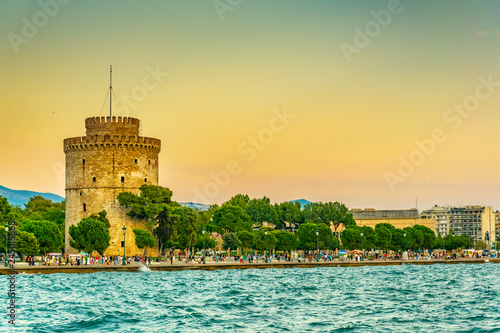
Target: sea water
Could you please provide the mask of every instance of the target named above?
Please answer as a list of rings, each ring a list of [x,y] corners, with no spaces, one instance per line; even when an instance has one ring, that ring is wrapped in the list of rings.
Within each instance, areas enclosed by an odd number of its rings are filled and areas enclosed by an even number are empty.
[[[3,317],[0,329],[6,332],[270,332],[500,332],[500,264],[468,264],[418,266],[414,265],[349,267],[224,270],[211,271],[133,272],[104,272],[83,274],[16,275],[16,326],[8,325],[6,316]],[[7,277],[3,276],[2,304],[7,305]]]

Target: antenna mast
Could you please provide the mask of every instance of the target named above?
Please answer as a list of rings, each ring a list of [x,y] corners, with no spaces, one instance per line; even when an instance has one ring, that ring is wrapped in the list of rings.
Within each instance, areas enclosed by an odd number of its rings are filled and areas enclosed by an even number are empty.
[[[110,65],[110,121],[111,123],[112,111],[112,65]]]

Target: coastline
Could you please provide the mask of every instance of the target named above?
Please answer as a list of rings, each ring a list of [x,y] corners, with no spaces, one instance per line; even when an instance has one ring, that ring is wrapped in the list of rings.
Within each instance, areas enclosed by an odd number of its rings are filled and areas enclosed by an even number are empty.
[[[213,262],[209,262],[205,264],[192,264],[178,263],[171,265],[168,263],[154,263],[150,266],[145,266],[138,263],[124,266],[120,265],[114,266],[90,265],[86,266],[37,266],[31,267],[19,265],[13,268],[0,267],[0,275],[23,274],[43,274],[66,273],[93,273],[105,271],[110,272],[138,272],[142,267],[146,267],[152,271],[170,271],[193,270],[205,270],[210,271],[224,269],[258,269],[281,268],[302,268],[325,267],[350,267],[373,266],[414,265],[455,264],[469,264],[500,263],[500,258],[489,258],[487,259],[469,259],[447,260],[415,260],[403,261],[389,260],[385,261],[381,260],[371,261],[368,260],[360,262],[356,261],[342,261],[336,260],[325,262],[284,262],[274,261],[270,263],[247,263],[221,262],[217,263]]]

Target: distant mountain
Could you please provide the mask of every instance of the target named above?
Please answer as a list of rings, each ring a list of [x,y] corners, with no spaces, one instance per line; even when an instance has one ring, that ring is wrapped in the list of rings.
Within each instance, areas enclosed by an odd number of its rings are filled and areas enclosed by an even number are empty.
[[[299,202],[301,204],[301,208],[304,208],[306,204],[313,203],[305,199],[299,199],[297,200],[293,200],[289,202]]]
[[[191,208],[193,209],[202,211],[207,210],[209,209],[210,205],[203,204],[190,202],[179,202],[180,205]]]
[[[26,204],[32,196],[41,196],[54,202],[61,202],[65,200],[65,198],[55,194],[21,190],[15,190],[0,186],[0,195],[6,198],[11,205],[16,206],[20,206],[24,209],[24,204]]]

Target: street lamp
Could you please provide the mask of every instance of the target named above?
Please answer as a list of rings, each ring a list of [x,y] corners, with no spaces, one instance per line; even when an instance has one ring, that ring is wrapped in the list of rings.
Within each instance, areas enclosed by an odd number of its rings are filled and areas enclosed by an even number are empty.
[[[319,261],[319,231],[320,230],[316,229],[317,242],[317,246],[316,257],[318,263]]]
[[[404,232],[404,251],[406,254],[406,232]]]
[[[341,238],[342,236],[342,232],[340,232],[340,237],[339,241],[340,245],[340,250],[342,250],[342,242]]]
[[[364,254],[364,245],[363,234],[362,230],[360,234],[361,236],[361,243],[362,253],[361,260],[363,260]]]
[[[266,258],[265,262],[268,263],[267,247],[267,238],[268,232],[269,231],[265,230],[265,238],[266,246],[266,250],[265,254]]]
[[[126,265],[125,250],[125,241],[126,229],[125,224],[122,229],[123,231],[124,238],[123,245],[124,251],[122,263],[124,265]]]
[[[203,240],[203,264],[207,263],[206,262],[205,255],[205,229],[203,226],[202,230]]]
[[[5,267],[8,267],[7,250],[8,252],[8,233],[9,227],[7,221],[5,224],[5,238],[6,242],[5,253]]]

